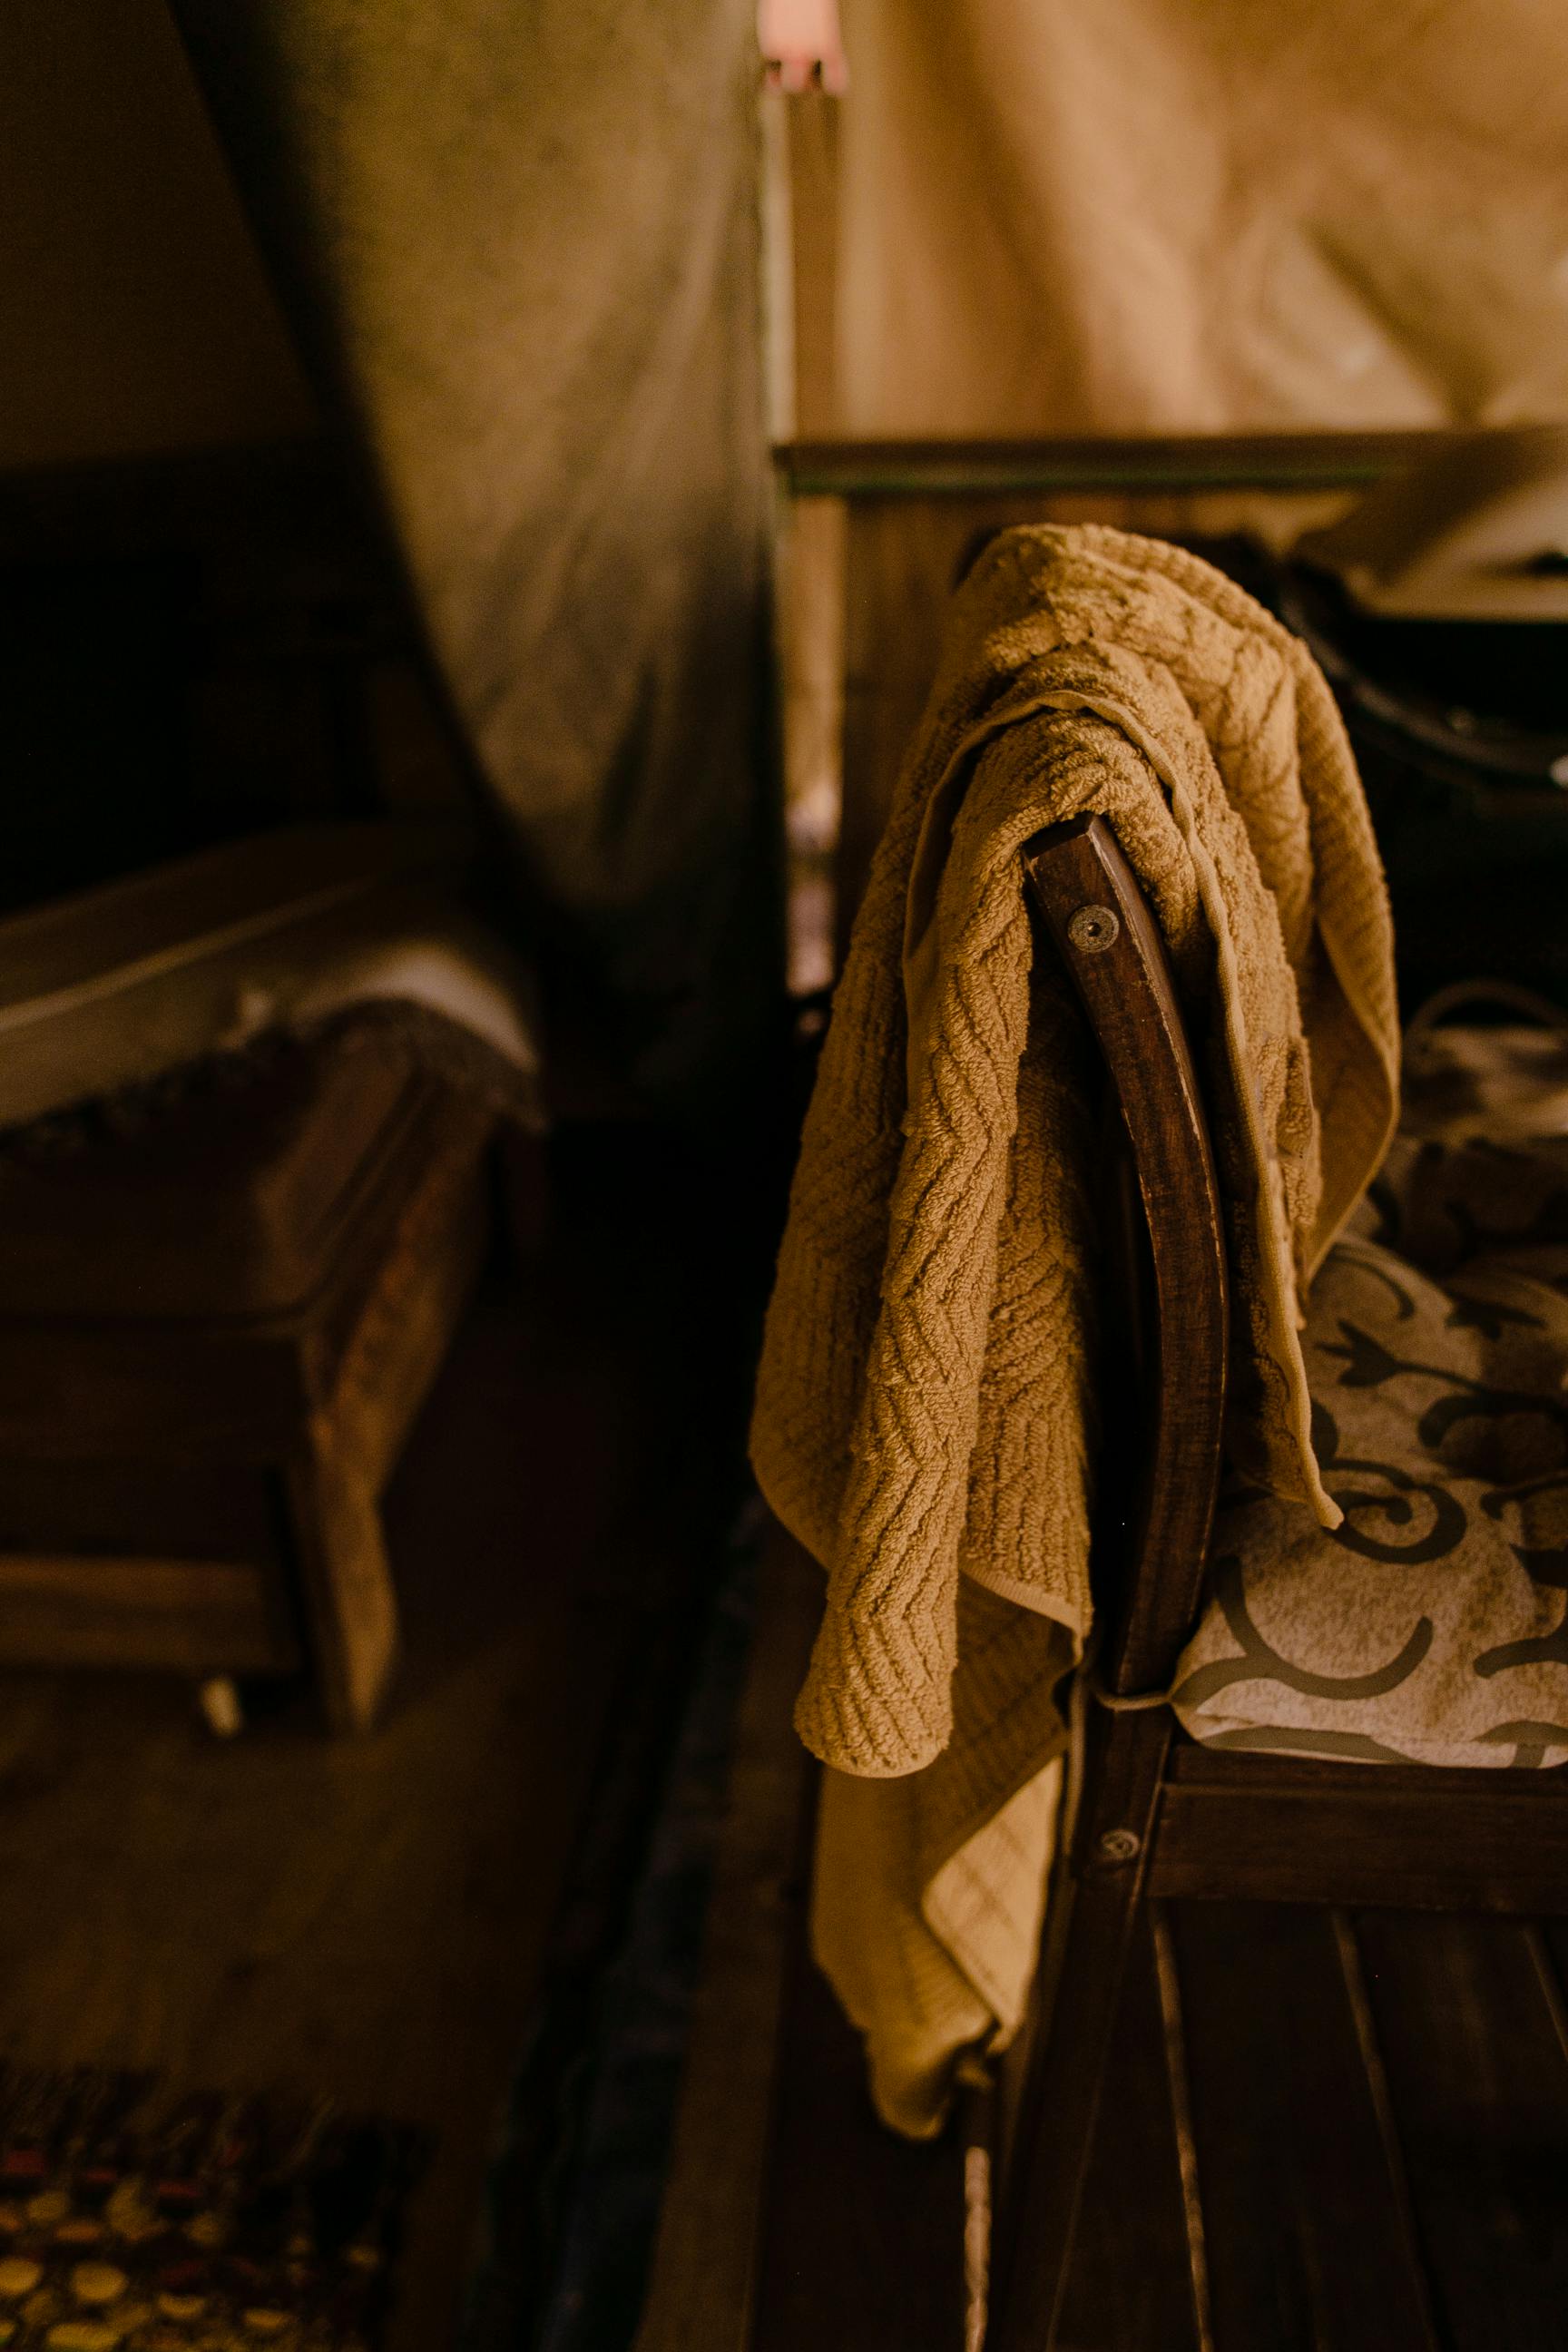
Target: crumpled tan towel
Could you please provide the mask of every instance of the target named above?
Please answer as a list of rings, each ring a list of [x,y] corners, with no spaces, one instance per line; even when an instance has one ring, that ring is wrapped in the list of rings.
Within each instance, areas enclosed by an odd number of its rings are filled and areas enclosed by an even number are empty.
[[[907,2130],[934,2127],[951,2043],[1014,2022],[1028,1978],[1049,1819],[1038,1778],[1061,1742],[1052,1688],[1087,1639],[1096,1239],[1089,1047],[1067,976],[1036,952],[1019,851],[1034,831],[1087,810],[1106,815],[1151,900],[1205,1050],[1236,1295],[1234,1448],[1255,1477],[1337,1519],[1316,1471],[1300,1339],[1301,1290],[1381,1158],[1396,1116],[1397,1034],[1388,906],[1363,795],[1332,699],[1305,650],[1231,582],[1180,550],[1095,526],[1012,530],[990,545],[954,600],[941,671],[903,775],[855,930],[805,1129],[760,1366],[752,1458],[773,1508],[828,1570],[827,1607],[795,1720],[805,1743],[839,1774],[911,1783],[879,1799],[829,1776],[818,1864],[816,1944],[869,2040],[882,2110]]]

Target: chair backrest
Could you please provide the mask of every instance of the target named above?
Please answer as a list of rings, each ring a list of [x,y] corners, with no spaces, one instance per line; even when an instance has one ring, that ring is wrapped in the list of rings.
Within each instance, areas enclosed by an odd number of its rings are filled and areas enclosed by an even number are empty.
[[[1163,940],[1138,883],[1105,819],[1086,815],[1047,829],[1026,845],[1025,866],[1031,892],[1080,998],[1116,1095],[1147,1234],[1131,1235],[1141,1268],[1130,1270],[1129,1293],[1147,1299],[1139,1370],[1128,1405],[1135,1419],[1122,1494],[1101,1495],[1096,1538],[1097,1584],[1108,1623],[1100,1672],[1106,1689],[1121,1696],[1166,1685],[1197,1612],[1220,1467],[1226,1379],[1228,1295],[1222,1213],[1202,1093]],[[1114,1594],[1104,1590],[1105,1553],[1121,1549]],[[1107,1216],[1109,1247],[1119,1247],[1114,1213]]]

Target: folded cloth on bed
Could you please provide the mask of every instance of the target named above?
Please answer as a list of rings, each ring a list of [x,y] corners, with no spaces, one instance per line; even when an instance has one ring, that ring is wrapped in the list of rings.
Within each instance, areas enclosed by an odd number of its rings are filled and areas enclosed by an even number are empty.
[[[258,835],[0,921],[0,1129],[11,1129],[129,1091],[276,1031],[307,1038],[348,1022],[394,1028],[417,1054],[529,1126],[541,1124],[539,1066],[526,974],[506,948],[458,905],[446,876],[453,862],[450,834],[426,824],[307,824]]]
[[[1088,1542],[1096,1263],[1091,1063],[1068,977],[1036,951],[1019,854],[1036,830],[1088,811],[1106,816],[1147,894],[1205,1051],[1235,1293],[1235,1448],[1258,1483],[1336,1522],[1312,1451],[1299,1299],[1382,1156],[1396,1114],[1397,1036],[1388,908],[1365,805],[1333,701],[1305,650],[1231,582],[1184,551],[1100,527],[1011,530],[991,544],[955,598],[937,683],[902,775],[840,982],[801,1153],[760,1366],[752,1456],[772,1507],[829,1571],[826,1615],[795,1719],[805,1740],[828,1765],[816,1904],[817,1949],[870,2042],[874,2089],[886,2116],[907,2131],[934,2129],[955,2048],[1018,2017],[1031,1969],[1050,1817],[1041,1775],[1061,1741],[1052,1688],[1089,1634]]]

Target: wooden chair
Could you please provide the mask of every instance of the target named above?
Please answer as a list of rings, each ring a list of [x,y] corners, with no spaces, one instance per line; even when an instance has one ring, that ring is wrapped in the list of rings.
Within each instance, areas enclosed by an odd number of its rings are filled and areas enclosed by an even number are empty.
[[[1104,1058],[1142,1213],[1131,1222],[1129,1372],[1141,1392],[1138,1455],[1124,1484],[1112,1466],[1101,1490],[1133,1496],[1131,1512],[1096,1529],[1094,1567],[1102,1642],[1087,1695],[1074,1819],[1049,1902],[1036,2011],[1003,2148],[987,2352],[1045,2352],[1055,2344],[1079,2200],[1133,1926],[1147,1908],[1169,2028],[1179,2024],[1173,1961],[1162,1906],[1172,1898],[1531,1914],[1568,1911],[1568,1781],[1556,1772],[1342,1765],[1202,1748],[1185,1738],[1167,1705],[1131,1703],[1166,1690],[1198,1614],[1221,1459],[1227,1333],[1226,1269],[1219,1200],[1199,1079],[1160,936],[1107,824],[1091,816],[1047,830],[1026,850],[1028,883],[1047,930],[1072,976]],[[1205,2352],[1214,2346],[1203,2223],[1179,2030],[1167,2032],[1172,2099],[1181,2155],[1196,2339]],[[1350,1938],[1343,1958],[1370,2076],[1378,2070],[1368,2009]]]

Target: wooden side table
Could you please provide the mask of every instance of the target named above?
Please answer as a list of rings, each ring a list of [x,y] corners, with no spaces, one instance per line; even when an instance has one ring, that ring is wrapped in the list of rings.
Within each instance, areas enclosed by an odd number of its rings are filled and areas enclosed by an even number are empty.
[[[173,1668],[196,1678],[310,1671],[331,1727],[356,1731],[373,1722],[395,1665],[398,1617],[378,1508],[383,1489],[448,1345],[487,1244],[489,1109],[378,1049],[378,1066],[333,1048],[323,1065],[293,1047],[251,1087],[154,1114],[141,1133],[78,1136],[67,1155],[23,1145],[0,1164],[0,1664]]]

